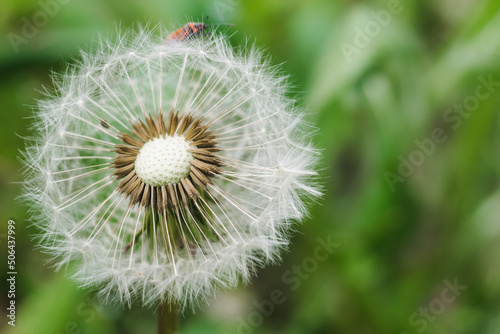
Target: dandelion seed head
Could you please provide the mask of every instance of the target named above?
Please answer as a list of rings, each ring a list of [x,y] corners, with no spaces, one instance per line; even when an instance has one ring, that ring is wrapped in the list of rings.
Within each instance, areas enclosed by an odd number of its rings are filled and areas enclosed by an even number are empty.
[[[193,157],[189,151],[190,147],[183,136],[168,136],[164,138],[156,138],[148,142],[140,149],[135,162],[135,169],[138,176],[146,183],[155,187],[168,186],[169,183],[176,184],[183,178],[187,177],[190,173],[191,161]]]
[[[129,305],[135,301],[151,307],[164,300],[177,301],[181,307],[195,306],[221,289],[234,287],[240,282],[248,282],[258,266],[278,262],[281,248],[287,245],[292,222],[307,215],[307,201],[320,195],[314,169],[319,154],[309,142],[314,130],[302,120],[304,112],[287,96],[287,82],[276,67],[271,67],[258,50],[252,47],[233,49],[225,36],[216,33],[190,40],[163,43],[168,33],[159,28],[154,31],[126,32],[113,43],[101,38],[91,53],[82,52],[82,59],[63,73],[54,76],[54,91],[39,103],[35,128],[37,135],[27,147],[22,158],[26,167],[24,198],[31,206],[32,220],[40,228],[39,243],[53,258],[56,270],[71,263],[72,277],[83,287],[95,287],[102,296],[113,302]]]

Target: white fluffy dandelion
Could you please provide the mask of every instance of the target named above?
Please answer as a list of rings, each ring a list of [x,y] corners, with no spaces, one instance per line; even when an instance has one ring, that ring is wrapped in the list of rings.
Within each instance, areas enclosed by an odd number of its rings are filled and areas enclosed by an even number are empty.
[[[36,123],[37,137],[23,156],[28,167],[24,195],[33,204],[33,220],[42,230],[40,245],[54,257],[57,268],[74,262],[73,278],[83,286],[94,286],[108,299],[125,304],[139,298],[146,307],[162,301],[178,302],[182,307],[207,297],[219,288],[234,287],[240,279],[247,281],[257,266],[278,260],[280,248],[287,244],[286,235],[292,221],[301,219],[305,213],[304,199],[318,195],[313,168],[317,155],[309,142],[312,129],[304,125],[301,112],[286,95],[287,80],[265,63],[260,53],[251,47],[235,51],[221,35],[164,43],[164,39],[149,30],[120,36],[117,42],[101,41],[92,53],[82,53],[82,60],[55,79],[55,92],[40,104]]]

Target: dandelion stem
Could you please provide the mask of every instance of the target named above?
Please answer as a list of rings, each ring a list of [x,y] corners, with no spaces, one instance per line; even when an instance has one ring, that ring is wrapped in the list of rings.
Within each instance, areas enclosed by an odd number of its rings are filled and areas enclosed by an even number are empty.
[[[174,302],[170,303],[166,302],[161,302],[158,311],[157,330],[157,334],[179,334],[179,314],[178,305]]]

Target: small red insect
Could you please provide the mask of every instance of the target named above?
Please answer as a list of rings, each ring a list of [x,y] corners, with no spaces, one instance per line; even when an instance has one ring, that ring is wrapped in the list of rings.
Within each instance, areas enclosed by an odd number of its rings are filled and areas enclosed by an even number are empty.
[[[224,23],[214,24],[198,23],[190,22],[185,25],[181,28],[173,32],[166,38],[165,42],[170,42],[168,41],[176,40],[180,41],[194,38],[200,36],[208,28],[214,26],[234,26],[234,24],[230,24]]]

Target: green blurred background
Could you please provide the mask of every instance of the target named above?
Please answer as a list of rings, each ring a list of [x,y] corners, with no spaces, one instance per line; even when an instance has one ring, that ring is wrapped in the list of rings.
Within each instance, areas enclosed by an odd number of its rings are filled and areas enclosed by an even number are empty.
[[[46,256],[37,251],[31,236],[38,231],[26,223],[26,209],[14,200],[20,192],[21,166],[16,157],[28,130],[36,98],[41,98],[44,87],[51,87],[50,72],[63,70],[65,62],[78,57],[79,49],[88,47],[99,33],[113,37],[117,31],[147,23],[178,27],[190,19],[234,23],[233,45],[242,45],[249,36],[272,57],[272,64],[283,64],[284,71],[291,74],[294,89],[291,95],[312,113],[308,119],[320,128],[315,141],[323,150],[321,173],[326,195],[312,209],[311,217],[299,226],[282,264],[261,269],[251,285],[224,293],[194,314],[188,310],[181,321],[181,333],[406,333],[500,333],[500,117],[500,0],[371,1],[225,0],[212,1],[120,0],[1,0],[0,5],[0,148],[0,243],[1,313],[0,331],[7,334],[154,333],[155,317],[151,310],[127,309],[99,304],[88,291],[79,290],[63,273],[55,273],[44,265]],[[6,325],[7,290],[6,235],[8,218],[17,221],[17,327]],[[316,253],[320,238],[338,245],[330,255]],[[37,23],[35,32],[25,27],[28,23]]]

